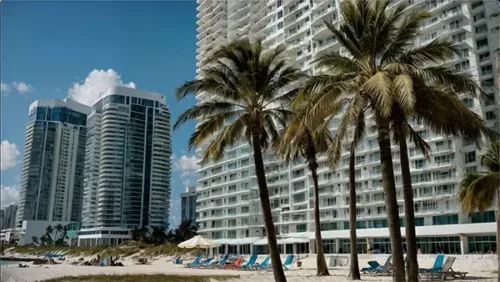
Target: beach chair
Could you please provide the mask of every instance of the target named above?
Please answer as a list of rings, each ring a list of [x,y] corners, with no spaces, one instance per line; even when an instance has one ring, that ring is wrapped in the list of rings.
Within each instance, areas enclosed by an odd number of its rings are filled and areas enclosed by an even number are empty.
[[[199,266],[199,264],[202,258],[203,258],[203,254],[199,255],[193,262],[187,264],[186,267],[194,267]]]
[[[225,264],[229,257],[230,256],[226,254],[226,255],[223,256],[220,262],[213,263],[205,266],[205,267],[210,268],[220,268],[224,267]]]
[[[442,271],[429,272],[425,272],[421,274],[432,280],[436,278],[443,280],[446,280],[448,277],[453,279],[457,278],[464,279],[468,272],[458,272],[453,270],[452,267],[456,258],[454,257],[447,257],[447,258],[441,270]]]
[[[371,272],[375,269],[371,266],[373,265],[374,266],[380,267],[383,269],[384,269],[388,270],[390,266],[392,258],[392,255],[389,255],[386,260],[386,262],[382,265],[380,264],[376,261],[370,261],[368,262],[369,266],[361,269],[361,272],[366,274]]]
[[[249,259],[246,263],[240,265],[239,268],[243,269],[247,269],[254,265],[256,262],[257,258],[257,254],[252,254]]]
[[[295,255],[292,254],[288,255],[282,265],[285,270],[287,270],[290,268],[288,267],[293,267],[293,266],[292,262],[293,263],[294,256]]]
[[[235,261],[234,262],[230,264],[224,265],[224,268],[228,269],[229,268],[235,269],[240,268],[238,267],[242,264],[243,260],[243,257],[237,257]]]
[[[439,272],[442,270],[444,261],[444,256],[443,254],[439,254],[436,258],[434,264],[432,268],[419,268],[418,271],[420,273],[435,272]]]
[[[269,261],[270,263],[270,256],[267,256],[261,263],[257,263],[250,267],[252,268],[249,269],[256,270],[261,270],[270,268]]]

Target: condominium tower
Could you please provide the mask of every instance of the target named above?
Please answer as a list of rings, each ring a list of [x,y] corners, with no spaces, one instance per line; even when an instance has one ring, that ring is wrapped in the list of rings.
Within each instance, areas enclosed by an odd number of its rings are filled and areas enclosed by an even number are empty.
[[[18,206],[16,205],[11,205],[6,208],[1,210],[0,211],[0,230],[4,229],[15,228],[16,221],[16,217]]]
[[[194,224],[196,221],[196,203],[197,195],[195,186],[187,186],[185,192],[181,193],[180,197],[181,199],[181,219],[182,221],[187,220],[192,221]]]
[[[115,245],[130,238],[130,230],[142,227],[168,227],[168,221],[170,201],[170,170],[171,166],[170,113],[163,95],[124,87],[114,87],[101,94],[98,101],[94,103],[88,119],[88,129],[85,159],[85,171],[84,200],[82,218],[82,229],[79,233],[79,245],[87,246],[104,244]]]
[[[471,218],[461,212],[456,196],[459,182],[465,174],[479,169],[480,151],[472,144],[438,134],[413,120],[412,125],[431,146],[431,157],[429,161],[409,142],[409,153],[414,194],[417,240],[422,253],[487,251],[496,249],[493,211],[472,214]],[[312,63],[319,53],[326,50],[341,51],[339,42],[326,26],[325,21],[334,24],[342,20],[340,14],[340,0],[251,0],[247,1],[229,0],[224,1],[198,0],[198,45],[197,66],[202,66],[216,46],[230,40],[247,37],[262,37],[266,47],[272,48],[280,44],[286,45],[289,61],[308,73],[318,73]],[[197,209],[200,231],[213,238],[223,245],[221,252],[264,252],[265,233],[253,164],[252,150],[245,141],[226,152],[223,161],[202,165],[199,171]],[[411,8],[422,4],[432,15],[421,28],[421,33],[414,41],[416,45],[426,44],[440,36],[447,36],[460,47],[460,53],[451,63],[457,71],[472,74],[488,95],[484,100],[463,96],[463,101],[471,110],[483,117],[488,126],[498,128],[499,98],[495,75],[495,52],[499,46],[499,2],[491,0],[460,1],[456,0],[400,0],[409,2]],[[276,231],[280,238],[291,237],[286,241],[278,241],[284,252],[314,252],[313,200],[311,176],[303,160],[288,165],[279,161],[269,152],[265,153],[265,163],[269,193]],[[380,161],[375,123],[371,119],[366,126],[367,136],[356,150],[357,223],[359,251],[364,252],[371,248],[390,249],[390,244],[383,190],[381,186]],[[338,170],[329,169],[324,156],[319,158],[320,213],[325,252],[335,253],[349,250],[348,167],[348,152],[344,151]],[[393,146],[394,169],[401,222],[404,227],[402,182],[399,147]],[[332,131],[339,123],[339,117],[332,122]]]
[[[29,120],[26,127],[23,162],[21,176],[20,199],[17,215],[16,226],[21,227],[23,220],[79,222],[81,217],[83,186],[83,172],[84,164],[87,116],[90,112],[90,108],[69,99],[59,100],[49,99],[34,101],[29,108]]]

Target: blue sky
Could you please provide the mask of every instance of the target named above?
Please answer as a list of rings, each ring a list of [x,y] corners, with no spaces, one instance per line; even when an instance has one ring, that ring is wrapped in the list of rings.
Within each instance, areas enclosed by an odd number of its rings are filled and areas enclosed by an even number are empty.
[[[0,4],[1,36],[1,72],[2,92],[1,96],[2,184],[2,207],[15,201],[20,178],[25,126],[27,121],[28,105],[36,99],[49,98],[63,99],[69,95],[80,101],[92,101],[96,92],[111,85],[134,85],[139,89],[157,92],[165,95],[172,114],[172,123],[181,112],[195,103],[194,97],[180,102],[175,100],[174,91],[182,82],[195,78],[196,62],[196,1],[154,1],[150,2],[134,1],[117,2],[79,1],[43,1],[37,2],[25,1],[15,2],[6,0]],[[195,184],[194,152],[187,152],[187,140],[195,124],[190,122],[172,134],[172,150],[174,154],[172,180],[172,214],[171,223],[177,223],[180,212],[179,195],[187,183]]]

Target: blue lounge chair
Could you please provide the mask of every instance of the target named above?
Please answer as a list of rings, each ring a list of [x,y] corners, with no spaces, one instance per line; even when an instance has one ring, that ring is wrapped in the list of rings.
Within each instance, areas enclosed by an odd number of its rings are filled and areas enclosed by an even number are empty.
[[[229,255],[224,255],[220,262],[213,264],[207,265],[207,267],[216,268],[223,268],[225,264],[229,257]]]
[[[440,255],[437,255],[436,259],[432,268],[419,268],[418,271],[419,273],[434,272],[439,272],[442,270],[444,261],[444,255],[442,254],[438,254]]]
[[[294,265],[292,265],[294,257],[294,256],[292,253],[290,256],[289,254],[285,260],[282,265],[285,270],[286,270],[290,269],[287,267],[291,267]]]
[[[270,256],[267,256],[261,263],[257,263],[252,266],[251,269],[259,270],[262,269],[267,269],[271,266],[269,264],[270,260]]]
[[[388,269],[392,258],[392,255],[389,255],[386,261],[383,265],[380,264],[376,261],[370,261],[368,262],[369,266],[367,267],[362,268],[361,271],[363,273],[369,273],[373,271],[375,269],[372,267],[376,266],[379,267],[379,266],[383,269]]]
[[[246,263],[240,265],[239,267],[240,269],[244,269],[248,268],[252,266],[256,263],[257,258],[257,254],[252,254],[249,259]]]
[[[200,262],[203,257],[203,254],[199,255],[193,262],[187,264],[186,267],[195,267],[199,266]]]
[[[104,258],[100,263],[101,266],[106,266],[107,262],[109,258],[109,256],[108,256]]]

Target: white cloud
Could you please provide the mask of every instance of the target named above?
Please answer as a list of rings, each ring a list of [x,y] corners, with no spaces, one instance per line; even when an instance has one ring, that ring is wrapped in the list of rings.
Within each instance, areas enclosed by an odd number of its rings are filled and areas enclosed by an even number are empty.
[[[11,186],[13,187],[1,185],[0,196],[1,199],[0,204],[0,208],[2,209],[7,207],[13,204],[17,204],[19,200],[19,187],[17,186]]]
[[[118,73],[112,69],[105,70],[101,70],[93,69],[89,74],[82,83],[74,83],[72,87],[68,91],[68,97],[78,102],[88,105],[92,105],[98,98],[100,93],[104,92],[110,88],[118,86],[123,86],[131,88],[136,88],[135,82],[124,83]]]
[[[180,158],[174,161],[174,170],[181,171],[181,177],[196,176],[196,171],[198,168],[198,163],[197,165],[198,158],[195,156],[191,156],[191,157],[184,155],[183,154]]]
[[[17,164],[17,158],[20,154],[17,145],[6,140],[1,141],[1,171],[6,170],[15,167]]]
[[[5,83],[1,83],[0,86],[1,84],[1,92],[3,93],[7,93],[11,92],[11,89],[9,85]]]
[[[31,85],[24,82],[18,81],[13,81],[12,84],[13,88],[20,94],[24,94],[29,92],[33,90],[34,89]]]

